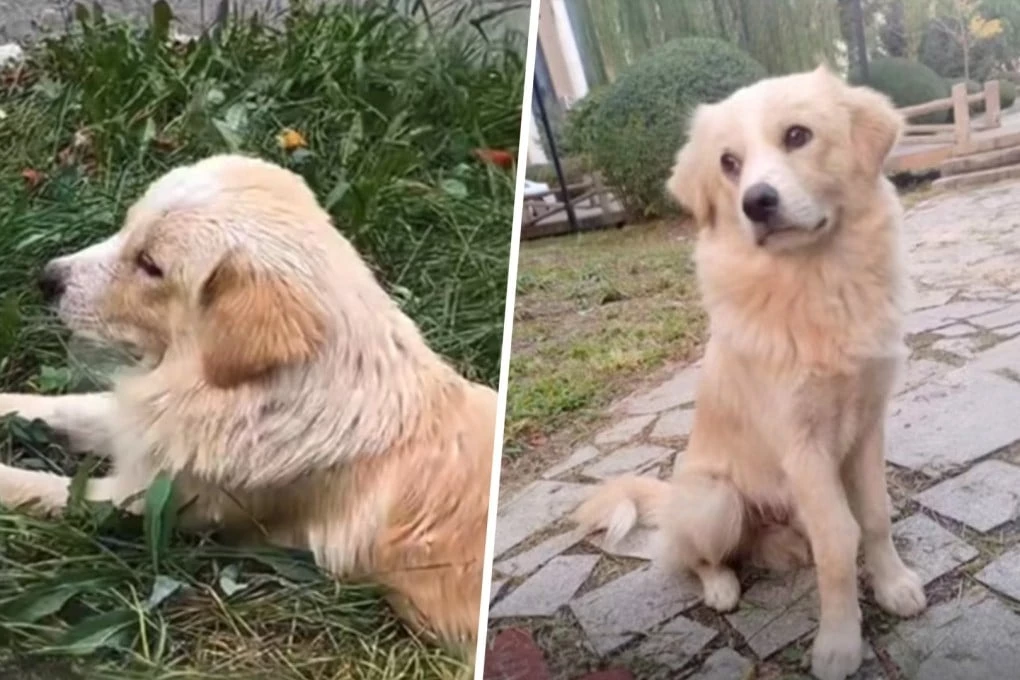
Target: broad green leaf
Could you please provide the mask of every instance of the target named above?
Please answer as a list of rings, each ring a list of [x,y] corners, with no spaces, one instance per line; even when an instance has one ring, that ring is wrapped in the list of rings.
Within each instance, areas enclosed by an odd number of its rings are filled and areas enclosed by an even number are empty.
[[[322,574],[310,559],[304,559],[284,553],[273,554],[267,553],[259,553],[251,556],[257,561],[273,569],[276,573],[292,582],[310,582],[322,579]]]
[[[158,575],[155,579],[153,584],[152,591],[146,603],[146,607],[151,610],[157,607],[164,601],[181,589],[184,585],[181,581],[162,575]]]
[[[243,583],[238,580],[240,569],[239,565],[235,564],[230,564],[221,571],[219,578],[219,586],[228,597],[249,587],[250,583]]]
[[[236,152],[240,151],[243,141],[238,133],[224,120],[216,118],[211,121],[222,137],[228,148],[232,152]]]
[[[152,7],[152,32],[154,39],[161,41],[167,40],[170,32],[170,25],[173,18],[173,13],[168,3],[164,0],[157,0]]]
[[[161,559],[167,550],[174,526],[175,510],[173,503],[173,477],[162,471],[152,482],[145,494],[144,513],[144,531],[146,543],[154,569],[158,571]]]
[[[84,655],[91,654],[104,647],[123,648],[130,627],[138,621],[136,612],[128,609],[121,609],[88,618],[70,628],[54,644],[64,654]]]
[[[325,209],[329,211],[342,200],[350,188],[351,184],[347,181],[345,177],[341,176],[336,183],[325,199],[324,204]]]
[[[77,584],[72,587],[61,586],[41,588],[24,594],[2,606],[5,618],[16,621],[30,623],[37,621],[60,611],[68,601],[84,590],[95,584],[86,582]]]
[[[445,193],[455,198],[462,199],[467,198],[468,192],[466,185],[460,180],[452,178],[448,178],[441,181],[441,186]]]

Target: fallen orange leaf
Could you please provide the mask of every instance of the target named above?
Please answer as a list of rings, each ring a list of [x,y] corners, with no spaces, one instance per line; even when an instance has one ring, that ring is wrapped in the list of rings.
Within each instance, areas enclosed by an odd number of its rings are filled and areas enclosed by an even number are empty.
[[[472,152],[475,157],[484,162],[499,166],[505,168],[511,168],[514,163],[514,156],[510,153],[504,150],[488,149],[474,149]]]
[[[299,148],[307,148],[307,142],[302,134],[295,130],[287,128],[282,131],[277,138],[282,149],[289,152]]]
[[[45,175],[41,172],[30,168],[22,170],[21,176],[29,188],[33,189],[39,186],[45,179]]]

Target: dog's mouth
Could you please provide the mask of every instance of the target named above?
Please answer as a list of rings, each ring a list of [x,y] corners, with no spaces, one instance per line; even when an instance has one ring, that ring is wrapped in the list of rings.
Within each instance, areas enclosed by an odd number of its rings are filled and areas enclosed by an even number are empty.
[[[797,234],[812,234],[821,231],[829,224],[829,217],[822,217],[814,226],[807,228],[798,225],[778,224],[770,224],[754,223],[754,229],[757,245],[763,246],[770,240],[777,238],[782,238],[786,235]]]

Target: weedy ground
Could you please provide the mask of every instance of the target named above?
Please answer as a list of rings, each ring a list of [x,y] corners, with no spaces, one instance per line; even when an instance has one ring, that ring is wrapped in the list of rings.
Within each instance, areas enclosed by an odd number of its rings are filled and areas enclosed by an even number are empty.
[[[140,30],[82,9],[71,35],[43,40],[29,50],[27,63],[0,75],[0,390],[54,393],[96,388],[106,380],[101,358],[70,342],[36,297],[33,280],[42,263],[116,231],[126,208],[148,183],[173,166],[226,150],[253,153],[290,167],[306,178],[336,222],[375,268],[381,281],[422,328],[432,346],[470,377],[492,384],[497,381],[513,206],[513,175],[474,159],[474,148],[513,150],[517,145],[524,78],[521,43],[491,40],[457,17],[441,28],[389,9],[305,8],[299,4],[281,24],[231,18],[192,43],[171,42],[172,16],[165,2],[157,2],[149,26]],[[455,658],[410,636],[368,586],[340,584],[314,570],[306,556],[225,546],[208,536],[181,536],[174,531],[171,483],[161,478],[148,492],[146,518],[128,518],[114,508],[77,502],[64,520],[41,520],[0,509],[0,678],[445,678],[463,670]],[[0,460],[22,466],[77,473],[75,491],[98,464],[67,456],[43,425],[5,416],[0,423]]]
[[[531,478],[564,453],[574,436],[588,432],[610,401],[668,362],[689,359],[700,346],[705,329],[705,318],[698,301],[692,257],[694,231],[691,225],[677,219],[630,225],[618,230],[582,233],[522,243],[519,258],[500,493],[513,490],[515,479]]]

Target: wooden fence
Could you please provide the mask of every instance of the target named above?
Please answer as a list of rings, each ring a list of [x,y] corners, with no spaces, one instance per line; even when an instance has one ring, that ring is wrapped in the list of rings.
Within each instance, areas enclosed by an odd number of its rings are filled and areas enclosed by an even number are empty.
[[[965,83],[955,84],[952,88],[950,97],[899,109],[908,122],[900,143],[905,144],[935,144],[951,146],[953,155],[967,154],[971,147],[971,139],[974,132],[998,128],[1001,126],[1000,85],[998,80],[985,82],[982,92],[968,94]],[[947,110],[953,111],[953,122],[946,124],[915,124],[909,122],[910,118]],[[984,113],[972,120],[970,106],[984,101]]]

